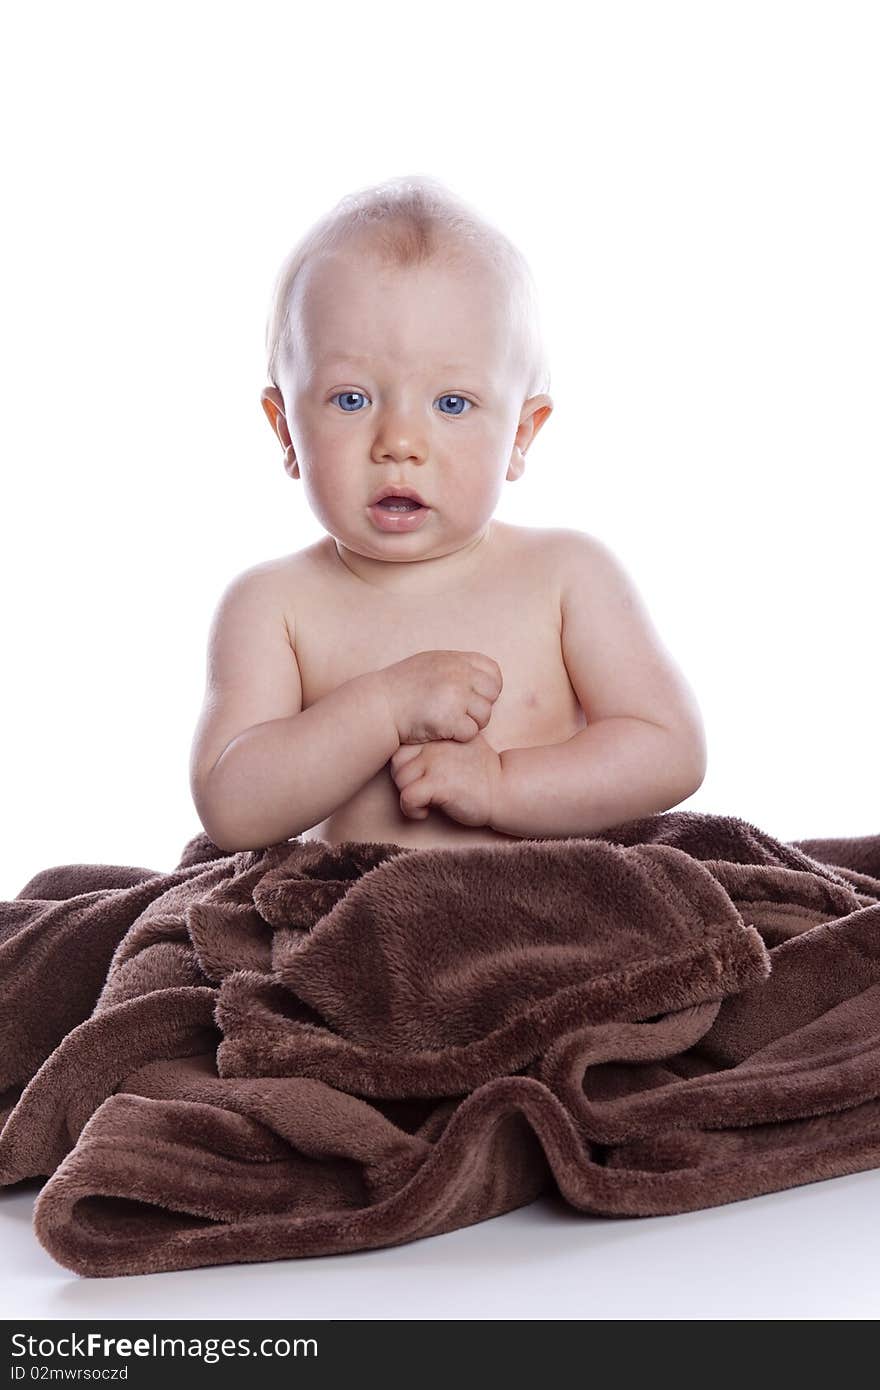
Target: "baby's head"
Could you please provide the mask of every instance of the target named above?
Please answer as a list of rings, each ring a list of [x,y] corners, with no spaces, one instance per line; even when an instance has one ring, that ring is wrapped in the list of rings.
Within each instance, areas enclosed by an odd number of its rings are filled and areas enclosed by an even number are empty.
[[[401,179],[347,196],[311,229],[288,256],[277,276],[267,335],[269,381],[260,401],[283,448],[287,472],[304,483],[308,504],[326,531],[351,552],[383,561],[410,561],[438,557],[479,542],[495,509],[504,482],[522,475],[526,450],[553,408],[533,282],[527,263],[511,242],[432,178]],[[426,506],[412,513],[370,505],[387,489],[415,492]]]

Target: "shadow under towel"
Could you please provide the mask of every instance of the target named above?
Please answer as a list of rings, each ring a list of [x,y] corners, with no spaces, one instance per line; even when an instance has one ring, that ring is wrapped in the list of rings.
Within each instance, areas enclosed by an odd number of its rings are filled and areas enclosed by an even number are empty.
[[[680,810],[630,822],[587,838],[419,850],[392,844],[298,840],[228,855],[197,833],[172,872],[108,865],[63,865],[40,872],[0,912],[0,1185],[46,1176],[33,1211],[36,1235],[56,1261],[83,1276],[113,1276],[340,1252],[399,1244],[473,1224],[526,1204],[553,1185],[574,1209],[610,1216],[648,1216],[700,1209],[880,1165],[880,837],[781,841],[738,818]]]

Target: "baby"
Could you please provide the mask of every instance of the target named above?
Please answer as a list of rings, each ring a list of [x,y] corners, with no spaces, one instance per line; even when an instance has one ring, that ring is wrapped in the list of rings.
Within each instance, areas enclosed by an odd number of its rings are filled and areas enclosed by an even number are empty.
[[[627,573],[603,541],[577,529],[515,526],[493,519],[503,483],[521,477],[527,452],[552,411],[530,271],[512,243],[434,179],[415,177],[349,196],[307,234],[279,272],[268,336],[270,381],[260,397],[291,478],[302,481],[306,500],[327,534],[314,545],[248,569],[228,583],[210,626],[206,698],[193,741],[189,775],[194,803],[205,832],[224,852],[263,847],[295,838],[429,847],[582,836],[678,805],[701,785],[706,761],[703,721],[691,688],[671,658]]]

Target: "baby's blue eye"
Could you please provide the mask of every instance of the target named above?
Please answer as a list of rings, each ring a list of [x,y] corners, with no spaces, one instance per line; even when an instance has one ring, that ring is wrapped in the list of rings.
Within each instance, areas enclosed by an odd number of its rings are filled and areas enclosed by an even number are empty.
[[[465,407],[472,407],[473,403],[463,397],[455,395],[448,394],[437,399],[456,402],[461,405],[462,409],[449,413],[460,415],[466,412]]]
[[[339,400],[344,403],[340,406],[344,413],[359,413],[358,400],[367,400],[365,394],[358,391],[337,392],[330,400],[334,401]],[[467,412],[467,408],[472,408],[473,403],[466,398],[451,393],[440,397],[439,400],[455,402],[459,408],[449,412],[442,411],[453,416],[459,416]],[[354,401],[354,409],[347,408]]]
[[[330,398],[335,401],[340,398],[349,401],[354,397],[355,399],[359,397],[362,399],[366,399],[362,393],[355,391],[343,392],[337,393],[334,397]],[[355,411],[348,411],[344,405],[343,408],[346,413],[358,413]]]

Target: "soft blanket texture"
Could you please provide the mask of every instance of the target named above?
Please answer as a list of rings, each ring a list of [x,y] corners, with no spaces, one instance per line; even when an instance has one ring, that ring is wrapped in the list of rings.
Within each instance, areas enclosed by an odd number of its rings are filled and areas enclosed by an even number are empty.
[[[880,1152],[880,837],[781,842],[739,818],[680,811],[634,821],[588,838],[447,849],[299,841],[228,855],[197,833],[172,872],[107,865],[66,865],[39,872],[0,912],[0,1184],[48,1175],[35,1204],[35,1234],[57,1262],[83,1275],[108,1276],[338,1252],[397,1244],[472,1224],[528,1203],[553,1183],[572,1208],[610,1216],[645,1216],[694,1210],[876,1166]]]

